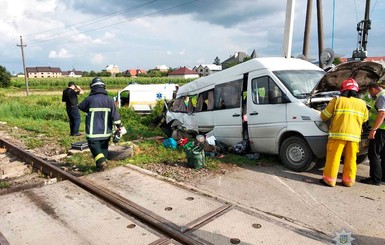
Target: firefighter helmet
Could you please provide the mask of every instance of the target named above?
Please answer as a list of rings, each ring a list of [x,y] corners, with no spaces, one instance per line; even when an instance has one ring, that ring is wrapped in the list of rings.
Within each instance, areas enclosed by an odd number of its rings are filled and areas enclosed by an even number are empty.
[[[97,86],[101,86],[101,87],[105,88],[105,84],[101,78],[97,77],[96,77],[91,81],[90,86],[91,89],[97,87]]]
[[[359,91],[359,87],[357,82],[354,79],[350,78],[348,79],[346,79],[342,84],[340,90],[341,93],[347,90],[352,90],[357,92]]]

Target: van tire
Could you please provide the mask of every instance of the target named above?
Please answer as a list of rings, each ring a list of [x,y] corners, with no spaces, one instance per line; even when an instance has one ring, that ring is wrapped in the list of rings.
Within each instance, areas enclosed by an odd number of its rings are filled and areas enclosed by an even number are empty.
[[[296,136],[291,136],[283,141],[281,145],[279,155],[281,161],[285,167],[291,170],[299,172],[305,171],[309,170],[314,167],[315,163],[313,160],[313,154],[310,148],[307,143],[303,138]]]

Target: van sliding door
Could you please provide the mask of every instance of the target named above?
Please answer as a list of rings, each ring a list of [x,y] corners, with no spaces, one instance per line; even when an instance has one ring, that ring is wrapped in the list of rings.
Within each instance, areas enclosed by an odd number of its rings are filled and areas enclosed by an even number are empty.
[[[214,117],[214,135],[216,138],[218,140],[229,145],[233,145],[242,141],[242,113],[241,109],[242,91],[242,77],[229,82],[220,84],[215,86],[214,91],[214,109],[213,113]]]

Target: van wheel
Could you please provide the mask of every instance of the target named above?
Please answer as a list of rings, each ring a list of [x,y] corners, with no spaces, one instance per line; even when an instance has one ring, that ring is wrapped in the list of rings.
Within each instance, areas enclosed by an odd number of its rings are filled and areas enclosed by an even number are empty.
[[[299,172],[309,170],[316,164],[313,160],[313,154],[310,148],[304,139],[295,135],[284,140],[280,148],[280,153],[279,153],[281,161],[282,161],[283,165],[289,169]]]

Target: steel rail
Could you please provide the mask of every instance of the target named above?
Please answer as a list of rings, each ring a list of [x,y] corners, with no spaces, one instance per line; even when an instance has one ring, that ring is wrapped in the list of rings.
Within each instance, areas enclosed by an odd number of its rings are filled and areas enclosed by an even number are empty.
[[[63,180],[67,180],[89,192],[96,195],[102,199],[119,208],[131,214],[151,227],[177,241],[187,245],[199,245],[203,243],[165,224],[164,220],[160,220],[148,214],[145,209],[111,191],[103,189],[82,179],[72,175],[66,172],[46,161],[28,152],[5,140],[0,139],[0,145],[4,146],[18,157],[51,177],[55,177],[58,181]]]

